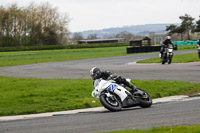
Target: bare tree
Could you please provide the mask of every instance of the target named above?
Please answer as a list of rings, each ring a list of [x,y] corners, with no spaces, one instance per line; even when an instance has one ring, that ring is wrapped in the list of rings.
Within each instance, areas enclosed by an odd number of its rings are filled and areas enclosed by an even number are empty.
[[[87,38],[88,39],[98,39],[97,34],[89,34]]]
[[[75,42],[76,44],[79,40],[83,40],[84,39],[82,33],[76,32],[78,33],[74,33],[72,39],[73,37],[73,39]]]
[[[126,31],[124,31],[117,34],[113,35],[110,35],[110,38],[123,38],[127,41],[128,41],[134,38],[134,35]]]
[[[58,12],[58,9],[53,7],[48,3],[37,5],[33,3],[30,3],[29,6],[25,7],[18,7],[17,4],[13,4],[9,7],[5,7],[1,6],[0,9],[0,46],[10,46],[11,44],[15,46],[20,45],[43,45],[58,44],[62,44],[63,36],[68,36],[69,32],[68,28],[69,18],[66,14],[62,14]]]

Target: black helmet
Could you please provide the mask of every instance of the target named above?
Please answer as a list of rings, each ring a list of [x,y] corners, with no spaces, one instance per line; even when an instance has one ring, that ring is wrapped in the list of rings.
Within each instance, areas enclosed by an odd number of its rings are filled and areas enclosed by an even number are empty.
[[[94,67],[90,70],[90,76],[91,76],[93,80],[98,79],[99,79],[101,75],[101,71],[100,68]]]

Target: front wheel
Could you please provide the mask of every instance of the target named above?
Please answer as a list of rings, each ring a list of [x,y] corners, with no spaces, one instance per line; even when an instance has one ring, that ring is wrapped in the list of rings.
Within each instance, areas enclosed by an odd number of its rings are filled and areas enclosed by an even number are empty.
[[[114,112],[115,111],[120,111],[122,109],[122,105],[121,102],[117,97],[117,96],[111,94],[109,97],[105,94],[101,94],[100,97],[100,101],[104,107],[108,109],[109,110]]]
[[[152,104],[152,98],[151,97],[148,93],[143,90],[139,88],[138,87],[136,92],[133,93],[135,94],[133,94],[136,99],[140,102],[140,103],[139,107],[140,106],[143,108],[147,108],[151,106]]]
[[[172,60],[172,55],[169,55],[168,62],[168,64],[171,64]]]

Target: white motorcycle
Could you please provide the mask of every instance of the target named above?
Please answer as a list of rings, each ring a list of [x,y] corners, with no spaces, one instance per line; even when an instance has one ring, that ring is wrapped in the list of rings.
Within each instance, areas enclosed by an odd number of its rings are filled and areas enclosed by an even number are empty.
[[[200,45],[198,44],[197,43],[197,48],[199,57],[200,59]]]
[[[149,94],[147,93],[143,90],[139,88],[137,88],[137,91],[133,92],[127,90],[123,84],[121,85],[117,84],[114,80],[110,80],[96,79],[94,82],[94,89],[92,92],[92,96],[100,100],[100,101],[104,107],[111,111],[119,111],[123,108],[133,107],[137,106],[141,106],[143,108],[147,108],[151,106],[152,104],[152,100]],[[126,80],[129,81],[130,83],[130,80]]]
[[[161,63],[164,64],[166,63],[164,62],[168,62],[168,64],[171,64],[173,55],[173,45],[171,44],[169,44],[167,48],[166,46],[164,49],[163,55],[161,57]]]

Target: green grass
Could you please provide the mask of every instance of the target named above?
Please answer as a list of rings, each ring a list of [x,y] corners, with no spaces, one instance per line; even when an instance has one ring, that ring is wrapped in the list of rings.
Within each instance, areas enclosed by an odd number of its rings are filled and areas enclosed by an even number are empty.
[[[93,84],[91,79],[79,79],[75,80],[69,79],[30,79],[18,78],[4,77],[0,77],[0,116],[14,115],[25,114],[31,114],[35,113],[50,112],[68,110],[93,107],[101,106],[100,102],[94,98],[91,97],[91,92],[93,89]],[[167,81],[145,81],[135,80],[131,82],[133,82],[136,86],[141,88],[147,91],[152,97],[152,98],[156,98],[166,96],[184,94],[195,94],[200,91],[200,84],[174,81],[169,82]],[[91,102],[95,99],[95,103]]]
[[[92,84],[92,80],[86,79],[88,80],[75,80],[69,79],[65,80],[59,79],[52,79],[48,80],[44,79],[28,79],[18,78],[0,77],[0,115],[6,115],[27,114],[34,113],[49,112],[63,110],[69,110],[81,108],[86,108],[99,105],[98,103],[94,104],[90,101],[95,100],[91,96]]]
[[[193,62],[200,61],[200,59],[198,57],[198,53],[190,53],[192,54],[177,55],[173,56],[172,63],[184,63]],[[157,58],[153,58],[139,61],[136,63],[160,63],[161,61],[161,60],[158,56]]]
[[[133,128],[132,130],[115,131],[111,132],[106,132],[109,133],[199,133],[200,131],[200,124],[192,126],[181,126],[169,127],[153,128],[145,130],[137,130]]]
[[[9,52],[0,52],[0,67],[7,66],[21,65],[28,64],[41,63],[46,62],[63,61],[76,60],[94,58],[105,57],[118,56],[127,55],[126,50],[127,46],[122,46],[120,47],[111,47],[97,48],[93,48],[75,49],[71,49],[51,50],[47,50],[29,51]],[[191,46],[185,47],[188,49],[184,49],[186,48],[182,46],[180,49],[183,50],[191,50],[192,47]]]
[[[117,56],[126,55],[126,47],[122,46],[124,47],[117,47],[97,48],[93,48],[79,49],[75,49],[55,50],[49,50],[31,51],[11,52],[0,52],[0,67],[5,66],[10,66],[27,64],[31,64],[45,62],[64,61],[71,60],[75,60],[93,58],[104,57]]]
[[[75,44],[59,45],[50,45],[34,46],[20,46],[4,47],[0,47],[0,52],[18,51],[22,51],[39,50],[48,50],[65,49],[75,49],[90,48],[94,48],[111,47],[116,47],[125,46],[129,46],[129,43],[127,42],[122,42],[120,43],[103,43],[87,44]]]
[[[178,50],[196,50],[197,44],[193,44],[191,45],[178,45]]]

